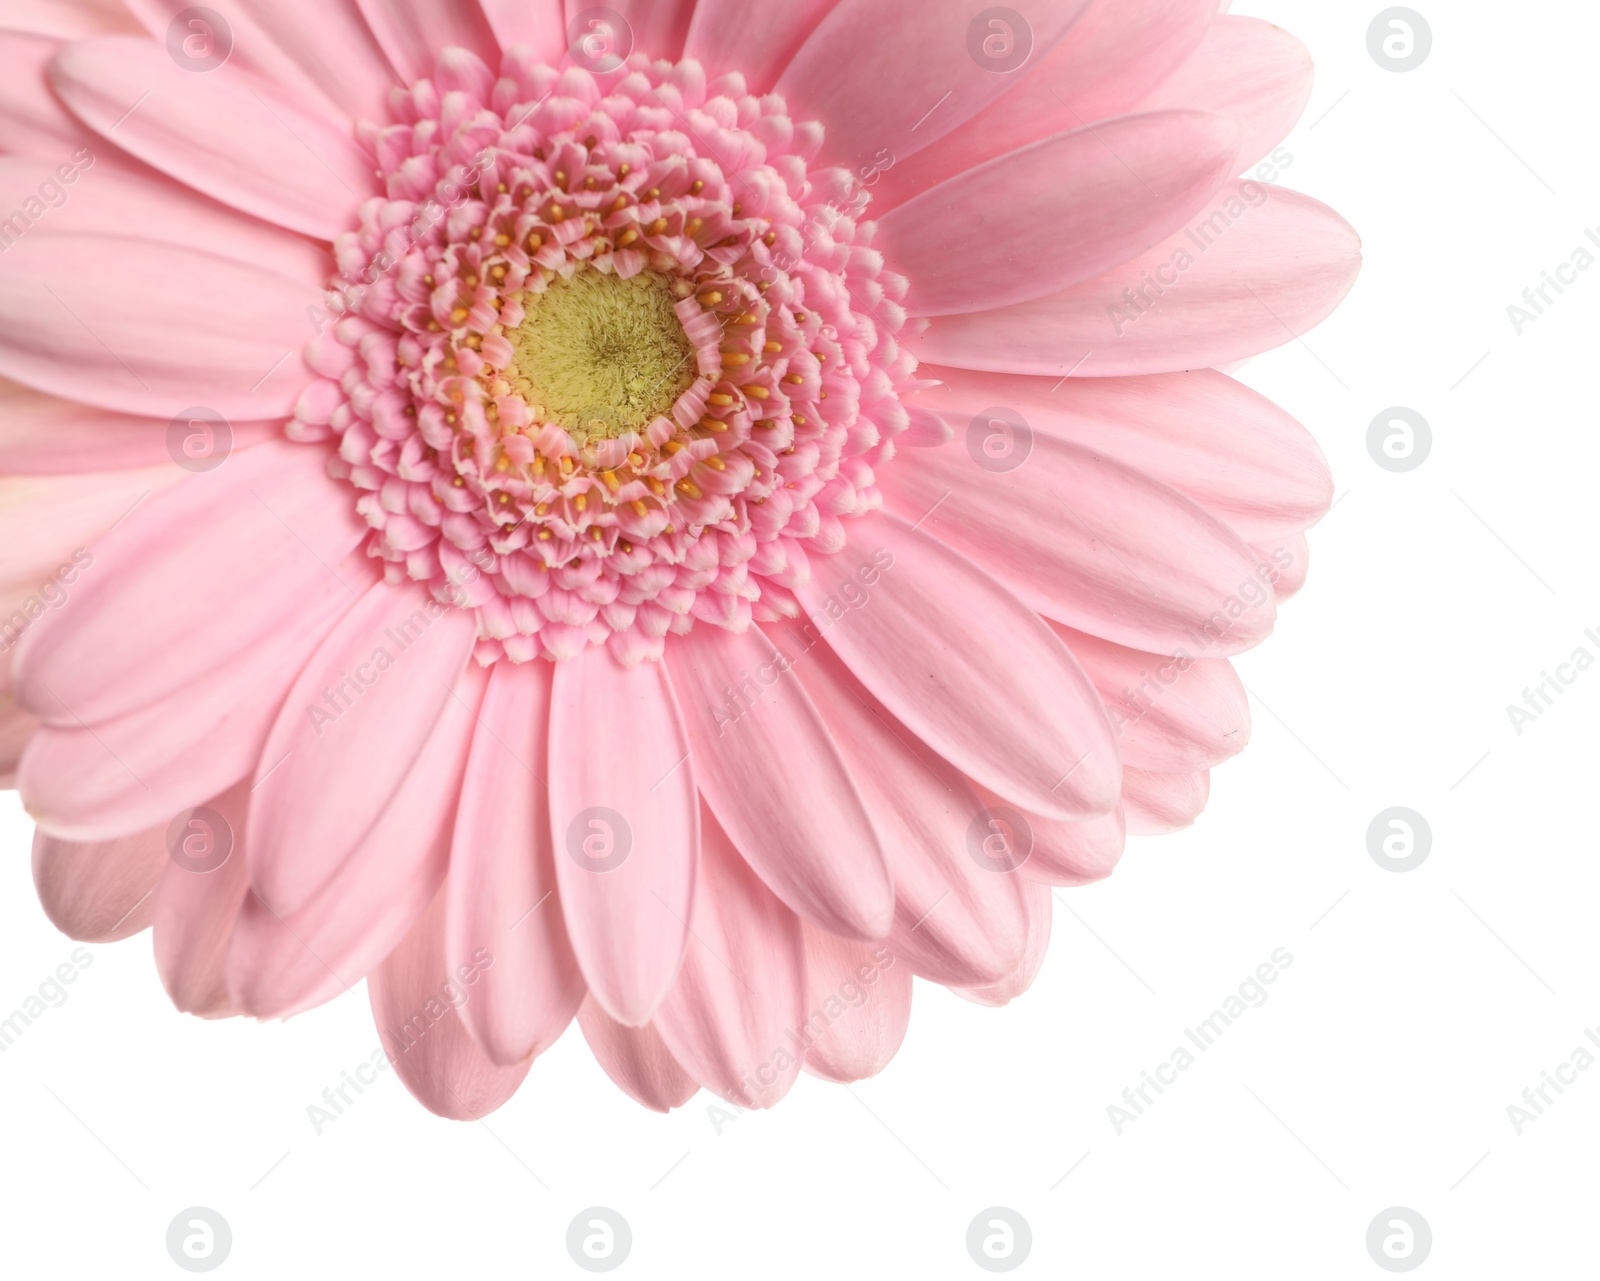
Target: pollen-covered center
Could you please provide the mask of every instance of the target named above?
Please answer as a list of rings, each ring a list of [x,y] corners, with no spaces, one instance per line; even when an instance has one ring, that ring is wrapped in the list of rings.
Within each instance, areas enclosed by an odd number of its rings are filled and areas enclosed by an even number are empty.
[[[460,50],[392,103],[393,121],[360,129],[385,178],[386,197],[363,204],[359,227],[338,238],[327,325],[307,356],[323,379],[303,397],[288,432],[301,441],[338,440],[329,468],[357,489],[356,508],[374,530],[368,548],[392,580],[424,581],[437,599],[477,614],[480,661],[568,658],[603,643],[624,663],[662,656],[664,637],[702,623],[736,630],[800,612],[793,590],[812,575],[812,559],[844,548],[846,522],[880,505],[875,476],[910,420],[900,394],[918,387],[915,359],[898,345],[906,285],[871,247],[867,190],[846,170],[814,167],[822,130],[790,118],[779,96],[752,97],[736,73],[710,82],[696,63],[660,64],[635,53],[621,78],[539,66],[508,53],[498,77],[464,75]]]
[[[654,419],[669,413],[677,400],[695,381],[694,350],[674,307],[694,290],[688,282],[650,271],[629,278],[582,268],[568,278],[557,277],[543,292],[525,297],[526,317],[508,337],[515,353],[507,380],[539,420],[558,424],[580,446],[642,430]]]

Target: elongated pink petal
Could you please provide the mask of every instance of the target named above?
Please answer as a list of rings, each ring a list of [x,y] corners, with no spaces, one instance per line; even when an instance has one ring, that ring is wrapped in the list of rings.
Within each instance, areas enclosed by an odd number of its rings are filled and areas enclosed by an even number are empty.
[[[931,147],[898,160],[874,189],[874,210],[886,209],[996,156],[1059,133],[1075,130],[1127,112],[1191,55],[1214,17],[1215,0],[1093,0],[1055,48],[1037,59],[1016,86]]]
[[[374,1020],[389,1061],[410,1092],[432,1112],[451,1119],[476,1120],[498,1108],[513,1095],[531,1068],[531,1058],[510,1066],[496,1065],[470,1035],[460,1010],[474,999],[484,971],[480,965],[451,967],[445,959],[445,897],[442,890],[405,939],[370,976],[368,986]]]
[[[377,120],[386,116],[387,92],[398,80],[361,17],[356,0],[229,0],[225,16],[231,39],[230,61],[304,100],[325,104],[328,112],[355,120]],[[158,42],[165,43],[175,19],[191,7],[187,0],[124,0]],[[184,25],[189,38],[205,41],[208,33],[190,21]],[[210,33],[213,48],[221,33]]]
[[[1253,548],[1263,563],[1274,571],[1273,588],[1278,602],[1292,598],[1304,586],[1309,569],[1309,546],[1305,533],[1296,533],[1276,540],[1268,544],[1257,544]]]
[[[477,0],[465,0],[461,3],[440,3],[436,0],[356,0],[358,7],[401,82],[408,83],[434,75],[437,57],[450,46],[460,46],[492,66],[498,66],[498,42]]]
[[[93,161],[96,149],[112,153],[120,150],[77,120],[50,88],[48,68],[63,45],[61,40],[14,30],[0,30],[0,62],[8,73],[0,82],[0,133],[7,151],[16,156],[35,157],[52,175],[57,166],[63,166],[77,178],[80,169],[79,154],[86,161]],[[24,209],[8,207],[2,212],[14,226],[1,234],[13,237],[32,222]],[[37,184],[18,187],[7,183],[4,198],[22,203],[21,194],[37,192]],[[65,190],[65,175],[57,179],[56,190]],[[38,204],[41,216],[45,206]]]
[[[771,1107],[785,1095],[796,1080],[805,1051],[795,1038],[804,1016],[805,956],[799,919],[781,903],[746,864],[710,813],[702,815],[700,876],[691,921],[691,936],[676,982],[656,1013],[652,1024],[673,1056],[697,1082],[723,1096],[757,1108]]]
[[[1022,808],[1065,818],[1108,812],[1116,803],[1119,760],[1105,713],[1080,669],[1042,620],[973,563],[894,516],[880,513],[861,518],[853,525],[851,548],[835,557],[816,560],[813,580],[796,593],[819,633],[858,678],[912,733],[966,774]],[[1003,724],[994,719],[997,706],[1011,709]]]
[[[1225,364],[1296,340],[1325,319],[1353,286],[1360,264],[1360,243],[1353,229],[1327,206],[1288,190],[1252,183],[1226,186],[1194,224],[1126,264],[1058,294],[994,311],[936,319],[914,345],[919,358],[939,364],[1014,373],[1090,377],[1170,372]]]
[[[308,336],[307,310],[322,301],[317,289],[269,271],[178,246],[107,236],[64,234],[35,227],[7,250],[0,278],[0,375],[38,389],[116,411],[168,418],[190,406],[203,405],[231,420],[254,421],[287,416],[313,376],[300,355]],[[204,287],[177,287],[175,282],[203,281]],[[238,298],[252,299],[248,309],[237,306]]]
[[[556,666],[550,711],[549,808],[558,895],[575,955],[593,996],[612,1017],[635,1027],[647,1022],[671,987],[684,953],[695,890],[701,836],[695,783],[698,763],[690,764],[688,739],[672,686],[659,662],[623,667],[604,649],[592,648]]]
[[[871,817],[820,714],[772,641],[755,628],[741,635],[714,628],[698,628],[669,646],[668,665],[690,735],[698,787],[736,847],[778,897],[801,916],[847,937],[880,938],[889,931],[893,910],[893,886]]]
[[[1174,658],[1133,650],[1093,636],[1057,627],[1057,631],[1096,686],[1117,728],[1124,764],[1170,773],[1210,769],[1241,751],[1249,740],[1251,721],[1245,689],[1227,660],[1190,655]]]
[[[211,1019],[236,1014],[227,990],[226,960],[233,927],[249,888],[248,864],[242,848],[250,793],[247,779],[206,804],[206,814],[190,814],[190,823],[200,821],[199,835],[212,843],[200,855],[169,859],[155,894],[153,914],[153,948],[157,966],[171,999],[179,1010]],[[226,856],[218,866],[209,866],[226,849]]]
[[[8,693],[0,693],[0,790],[16,787],[18,766],[27,745],[39,724],[36,718],[16,706]]]
[[[699,1087],[670,1054],[657,1031],[652,1026],[632,1027],[615,1022],[591,996],[580,1007],[577,1018],[585,1039],[599,1064],[616,1085],[638,1102],[655,1111],[664,1113],[685,1103],[698,1092]]]
[[[53,36],[62,39],[76,39],[118,31],[135,31],[137,27],[121,0],[8,0],[5,15],[6,25],[15,30]]]
[[[1047,951],[1051,930],[1052,906],[1052,889],[1047,885],[1031,881],[1027,883],[1027,924],[1025,952],[1011,972],[996,982],[985,986],[953,989],[956,993],[976,1003],[993,1007],[1003,1006],[1029,989],[1041,968]]]
[[[323,889],[381,821],[427,749],[476,641],[476,623],[470,612],[439,604],[419,586],[378,583],[350,608],[307,664],[291,688],[262,752],[251,811],[249,840],[253,887],[274,912],[286,916],[299,912]]]
[[[571,1021],[586,992],[557,901],[549,817],[547,736],[550,707],[551,665],[499,663],[493,667],[472,745],[453,838],[449,879],[445,957],[451,970],[491,961],[471,1002],[461,1009],[468,1029],[493,1062],[512,1065],[547,1050]]]
[[[1302,115],[1312,89],[1313,69],[1311,56],[1303,44],[1287,31],[1259,19],[1229,16],[1218,19],[1208,29],[1195,53],[1139,105],[1141,110],[1193,108],[1225,115],[1240,127],[1238,166],[1240,172],[1253,168],[1285,138]]]
[[[744,0],[697,0],[686,40],[684,54],[701,62],[710,77],[729,72],[741,72],[751,93],[762,94],[770,89],[811,30],[839,0],[788,0],[781,6],[759,7]]]
[[[1025,815],[1030,852],[1021,870],[1027,879],[1049,885],[1080,886],[1104,879],[1113,872],[1124,851],[1127,828],[1123,811],[1120,807],[1111,813],[1076,822],[1047,819],[1036,815]]]
[[[1000,406],[1020,416],[1031,430],[1057,436],[1129,464],[1194,499],[1250,541],[1303,529],[1322,516],[1333,497],[1332,477],[1320,447],[1305,428],[1262,395],[1213,369],[1125,378],[1043,379],[924,365],[919,374],[942,384],[918,395],[917,402],[931,408],[962,438],[985,429],[982,413]]]
[[[38,595],[43,582],[49,578],[70,589],[76,579],[70,571],[75,563],[80,573],[92,563],[96,542],[132,511],[180,482],[186,475],[169,463],[154,468],[63,476],[0,476],[0,599],[11,602]],[[48,610],[30,604],[25,615],[32,623],[45,616]],[[15,645],[17,636],[8,631],[4,641]]]
[[[800,1033],[807,1046],[804,1069],[823,1079],[845,1083],[872,1077],[884,1069],[902,1044],[909,1021],[912,997],[912,972],[886,946],[841,939],[806,925],[804,929],[807,985],[806,1020]]]
[[[104,842],[82,844],[64,841],[36,831],[32,859],[34,883],[46,914],[61,932],[84,942],[109,942],[135,935],[151,923],[155,888],[168,861],[166,825],[131,836]]]
[[[1098,275],[1139,254],[1185,225],[1234,172],[1238,129],[1226,117],[1195,111],[1140,114],[1057,136],[1003,155],[913,198],[882,217],[874,244],[912,284],[904,305],[913,317],[983,311],[1041,297]]]
[[[248,649],[275,628],[291,626],[297,611],[317,606],[326,596],[353,596],[356,588],[335,569],[366,532],[345,491],[325,474],[326,451],[279,440],[246,451],[214,471],[192,475],[177,489],[151,499],[95,546],[69,609],[56,610],[32,625],[17,648],[16,685],[19,701],[58,723],[98,723],[147,706]],[[152,599],[162,599],[163,609],[150,609]]]
[[[0,474],[56,476],[120,469],[140,469],[170,465],[172,458],[168,421],[117,414],[49,396],[0,379]],[[282,434],[278,423],[240,424],[232,429],[232,449],[246,448]],[[0,160],[0,176],[7,166]]]
[[[561,0],[479,0],[480,5],[500,46],[506,50],[518,45],[529,48],[537,60],[548,65],[558,65],[569,47],[564,8]]]
[[[1030,30],[1026,33],[1005,26],[977,39],[994,39],[999,56],[1032,45],[1026,61],[1010,72],[986,69],[968,49],[977,12],[963,0],[843,0],[819,23],[780,78],[777,88],[800,118],[817,118],[825,125],[824,155],[849,167],[896,162],[934,143],[997,99],[1022,77],[1027,66],[1046,57],[1085,8],[1085,0],[1020,0],[1016,7]]]
[[[302,108],[297,99],[257,76],[228,65],[203,75],[182,68],[160,44],[140,37],[107,37],[67,46],[56,58],[51,73],[56,91],[79,118],[106,137],[115,129],[117,144],[162,172],[237,209],[328,242],[354,225],[361,201],[380,192],[371,161],[356,144],[348,124]]]
[[[1269,634],[1276,614],[1266,577],[1251,550],[1232,530],[1191,500],[1137,470],[1071,442],[1041,434],[1012,444],[1029,450],[1024,461],[1006,471],[975,465],[961,442],[906,454],[883,479],[889,509],[910,521],[931,510],[923,529],[979,563],[1038,612],[1075,628],[1153,652],[1228,655],[1252,647]]]
[[[1191,825],[1203,810],[1209,795],[1209,772],[1185,773],[1160,773],[1126,768],[1123,783],[1123,795],[1128,831],[1137,835],[1157,835],[1178,831]]]
[[[398,946],[433,900],[446,875],[457,801],[487,674],[474,664],[462,673],[425,749],[397,796],[357,850],[343,864],[323,892],[297,914],[277,916],[258,892],[251,890],[240,913],[230,947],[228,969],[230,1000],[244,1012],[260,1017],[284,1017],[319,1004],[353,987]]]
[[[985,804],[957,770],[926,749],[850,673],[826,644],[802,650],[803,634],[785,646],[797,672],[822,713],[871,812],[895,883],[895,919],[885,944],[916,973],[938,982],[968,984],[998,979],[1017,963],[1024,940],[1024,908],[1017,870],[981,857],[990,831]]]

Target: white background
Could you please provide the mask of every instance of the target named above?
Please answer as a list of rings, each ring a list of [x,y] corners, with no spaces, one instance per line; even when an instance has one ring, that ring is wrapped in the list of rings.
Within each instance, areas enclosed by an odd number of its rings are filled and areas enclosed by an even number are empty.
[[[846,1089],[805,1077],[778,1110],[715,1126],[705,1093],[668,1118],[647,1113],[618,1092],[593,1063],[575,1024],[506,1107],[478,1125],[442,1122],[417,1106],[390,1072],[318,1137],[305,1110],[378,1045],[365,1000],[351,995],[286,1024],[204,1023],[171,1010],[151,962],[149,935],[91,950],[94,964],[0,1059],[0,1267],[12,1277],[177,1277],[163,1244],[169,1220],[188,1205],[216,1207],[233,1226],[234,1251],[218,1276],[580,1276],[564,1245],[573,1215],[597,1203],[625,1214],[635,1239],[623,1276],[974,1277],[966,1226],[986,1206],[1014,1207],[1033,1227],[1024,1276],[1306,1278],[1384,1276],[1365,1251],[1368,1222],[1391,1205],[1418,1210],[1435,1240],[1419,1275],[1458,1278],[1591,1274],[1600,1066],[1584,1074],[1519,1136],[1506,1110],[1600,1026],[1593,922],[1600,889],[1592,826],[1598,667],[1519,737],[1504,708],[1600,628],[1594,566],[1597,268],[1519,337],[1505,310],[1600,225],[1594,54],[1600,18],[1591,4],[1415,0],[1434,28],[1432,57],[1406,75],[1378,68],[1365,35],[1381,4],[1252,0],[1235,7],[1291,28],[1315,53],[1319,80],[1282,181],[1335,205],[1364,234],[1366,269],[1333,320],[1241,374],[1308,424],[1334,464],[1339,502],[1312,536],[1312,579],[1263,648],[1239,662],[1257,715],[1250,750],[1214,774],[1211,808],[1187,834],[1135,841],[1109,883],[1059,895],[1052,952],[1033,991],[1004,1011],[981,1009],[922,983],[906,1045],[881,1077]],[[0,1011],[16,1007],[74,950],[38,910],[29,875],[30,827],[11,793],[0,797]],[[1106,1108],[1279,946],[1295,963],[1248,1014],[1119,1137]],[[1412,406],[1433,425],[1432,456],[1408,475],[1382,471],[1366,453],[1368,423],[1391,405]],[[1377,812],[1400,804],[1425,814],[1435,841],[1422,867],[1396,875],[1369,858],[1365,830]]]

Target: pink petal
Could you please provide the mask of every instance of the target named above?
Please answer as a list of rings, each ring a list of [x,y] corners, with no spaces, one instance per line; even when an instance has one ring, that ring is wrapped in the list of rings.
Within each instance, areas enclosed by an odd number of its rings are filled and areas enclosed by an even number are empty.
[[[67,475],[119,469],[171,467],[168,421],[116,414],[52,397],[0,379],[0,472],[12,475]],[[240,424],[233,428],[233,448],[240,449],[280,436],[282,427],[273,423]],[[7,167],[0,160],[0,174]]]
[[[135,31],[137,26],[124,7],[123,0],[7,0],[5,22],[9,28],[67,39],[76,39],[117,31]]]
[[[549,65],[558,65],[569,47],[565,16],[561,0],[478,0],[501,48],[508,49],[518,45],[528,47],[537,61]]]
[[[1002,372],[1085,377],[1169,372],[1220,365],[1294,341],[1326,318],[1353,286],[1360,264],[1360,242],[1350,225],[1321,203],[1281,188],[1235,183],[1222,190],[1195,224],[1133,260],[1097,278],[1048,297],[994,311],[936,319],[914,345],[918,358],[935,363]]]
[[[38,597],[45,581],[52,578],[72,596],[71,588],[85,569],[90,546],[137,507],[186,477],[168,462],[156,468],[63,476],[0,476],[0,585],[0,600],[7,601],[6,615],[26,597]],[[45,616],[47,611],[29,605],[25,616],[34,621]],[[4,639],[14,643],[15,637],[8,631]],[[74,555],[79,576],[72,574]]]
[[[1141,110],[1194,108],[1226,115],[1240,127],[1239,172],[1254,167],[1285,138],[1302,115],[1312,89],[1313,65],[1309,52],[1293,35],[1267,22],[1255,18],[1223,17],[1212,24],[1193,56],[1139,105]]]
[[[912,316],[984,311],[1041,297],[1103,273],[1175,233],[1196,215],[1234,171],[1238,144],[1237,128],[1225,117],[1193,111],[1141,114],[1048,139],[995,158],[909,200],[882,218],[874,245],[912,283],[905,307]]]
[[[394,586],[381,582],[370,588],[338,623],[294,683],[262,751],[248,836],[253,887],[274,912],[289,917],[309,904],[382,821],[427,750],[444,711],[454,700],[451,688],[469,661],[478,631],[474,614],[436,602],[419,584]]]
[[[451,46],[462,47],[493,66],[499,65],[499,48],[494,33],[477,0],[443,3],[438,0],[356,0],[358,7],[401,82],[406,83],[433,76],[439,55]]]
[[[898,161],[874,190],[874,209],[892,206],[955,175],[1029,143],[1126,113],[1192,54],[1213,19],[1215,0],[1093,0],[1055,48],[1035,61],[1019,84],[931,147]]]
[[[1309,569],[1309,546],[1305,533],[1297,533],[1277,540],[1269,544],[1258,544],[1253,548],[1262,561],[1277,573],[1273,582],[1274,592],[1279,602],[1289,599],[1299,592],[1304,585]]]
[[[1075,628],[1153,652],[1228,655],[1252,647],[1270,633],[1276,615],[1265,572],[1240,537],[1190,499],[1134,469],[1077,444],[1040,434],[1011,442],[1022,462],[1006,471],[975,465],[969,454],[975,438],[903,455],[882,479],[889,509],[910,520],[931,511],[924,529],[985,568],[1038,612]]]
[[[985,804],[958,771],[930,752],[851,676],[839,658],[824,644],[804,651],[804,637],[796,634],[784,648],[797,658],[795,667],[829,727],[873,817],[894,880],[895,918],[885,944],[918,975],[943,983],[975,983],[993,980],[1011,970],[1022,953],[1024,914],[1020,877],[978,861],[989,830]]]
[[[355,0],[230,0],[225,13],[233,41],[228,65],[235,64],[305,101],[312,101],[329,114],[357,120],[381,120],[387,117],[387,92],[398,81],[363,20]],[[190,6],[188,0],[124,0],[159,43],[165,44],[173,21]],[[196,35],[203,34],[191,26],[187,30]]]
[[[805,955],[799,918],[783,906],[742,859],[710,813],[703,814],[700,874],[691,921],[691,937],[675,984],[652,1020],[670,1053],[696,1081],[726,1098],[754,1107],[771,1107],[786,1094],[798,1075],[805,1049],[792,1037],[805,1019]]]
[[[1045,432],[1129,464],[1197,501],[1250,541],[1301,529],[1322,517],[1333,497],[1332,477],[1322,451],[1306,429],[1268,399],[1223,374],[1208,370],[1127,378],[1044,379],[926,366],[918,374],[943,384],[918,395],[915,402],[933,409],[962,438],[985,409],[1002,406],[1019,415],[1033,431]]]
[[[627,34],[633,50],[641,52],[651,59],[675,59],[679,57],[695,6],[695,0],[611,0],[607,6],[622,17],[628,28]],[[569,27],[580,14],[596,7],[585,0],[566,0],[565,11]]]
[[[494,665],[473,740],[452,844],[445,955],[451,969],[492,960],[472,1001],[461,1009],[469,1031],[494,1063],[516,1064],[549,1048],[571,1021],[586,991],[569,943],[556,890],[546,786],[551,665],[544,662]]]
[[[690,764],[688,739],[674,692],[662,664],[647,662],[624,668],[605,649],[593,648],[556,665],[550,714],[549,799],[556,882],[571,944],[593,997],[613,1018],[636,1027],[648,1021],[671,987],[684,954],[695,888],[701,836],[695,783],[698,763]]]
[[[1052,911],[1052,889],[1047,885],[1030,881],[1027,885],[1027,924],[1025,952],[1012,971],[993,984],[954,990],[957,994],[978,1004],[994,1007],[1004,1006],[1027,990],[1032,984],[1043,964],[1050,939]]]
[[[668,1052],[657,1031],[652,1026],[632,1027],[613,1021],[591,996],[580,1007],[577,1018],[585,1039],[599,1064],[616,1085],[638,1102],[652,1110],[665,1113],[685,1103],[698,1092],[699,1087]]]
[[[1027,815],[1031,852],[1021,871],[1026,878],[1048,885],[1080,886],[1104,879],[1113,872],[1124,851],[1127,828],[1123,811],[1120,807],[1108,814],[1077,822],[1046,819],[1035,815]]]
[[[371,159],[355,144],[348,122],[302,108],[295,96],[231,64],[201,75],[185,69],[156,41],[137,37],[105,37],[68,46],[53,63],[52,80],[58,94],[81,120],[128,151],[163,172],[235,208],[287,228],[328,241],[355,225],[361,201],[380,192]]]
[[[87,942],[111,942],[136,934],[150,924],[155,888],[168,861],[166,824],[131,836],[105,842],[81,844],[60,840],[41,831],[35,833],[32,862],[34,882],[45,913],[56,927],[72,938]]]
[[[41,390],[117,411],[169,418],[186,406],[204,405],[231,420],[252,421],[286,417],[313,376],[300,356],[308,336],[307,310],[321,302],[317,289],[269,271],[178,246],[107,236],[73,235],[35,228],[8,249],[0,285],[0,374]],[[175,282],[205,280],[205,289],[175,288]]]
[[[1138,835],[1156,835],[1170,833],[1190,826],[1203,810],[1209,795],[1209,773],[1158,773],[1126,768],[1123,783],[1123,796],[1128,832]]]
[[[902,1044],[911,1012],[912,974],[885,946],[841,939],[806,925],[804,929],[807,985],[807,1019],[800,1032],[807,1045],[805,1070],[824,1079],[845,1083],[872,1077],[884,1069]]]
[[[531,1068],[531,1058],[510,1067],[494,1064],[472,1038],[460,1013],[463,1006],[473,1000],[486,968],[473,964],[454,968],[445,961],[445,895],[441,892],[404,940],[369,977],[368,989],[374,1019],[389,1060],[410,1092],[431,1111],[449,1119],[476,1120],[498,1108],[513,1095]]]
[[[211,838],[227,840],[231,848],[224,862],[207,871],[170,858],[154,895],[153,944],[156,962],[167,991],[179,1010],[207,1018],[225,1017],[237,1013],[229,998],[226,979],[226,960],[233,927],[249,888],[248,866],[241,845],[249,800],[248,780],[206,803],[205,807],[223,820],[220,826],[208,816],[200,816]]]
[[[279,918],[254,889],[248,896],[237,923],[228,958],[229,992],[236,1007],[258,1017],[283,1017],[313,1007],[350,988],[399,945],[433,899],[445,877],[460,788],[486,680],[484,670],[473,663],[461,675],[427,745],[396,799],[322,892],[301,912]],[[266,803],[257,796],[252,807]]]
[[[788,0],[781,6],[760,7],[745,0],[697,0],[686,41],[685,56],[699,60],[712,78],[727,72],[741,72],[751,93],[762,94],[770,89],[813,28],[839,0]]]
[[[754,628],[742,635],[711,627],[699,627],[667,644],[667,662],[693,745],[696,779],[703,796],[740,852],[778,897],[800,916],[847,937],[879,938],[888,932],[893,914],[893,887],[870,815],[820,714],[770,639]]]
[[[31,626],[17,649],[16,684],[19,700],[53,721],[96,724],[150,704],[241,654],[276,628],[290,626],[298,612],[356,590],[334,570],[366,532],[345,486],[325,475],[326,451],[279,440],[244,452],[214,471],[190,476],[181,487],[149,501],[95,545],[69,609],[55,610]]]
[[[17,787],[16,774],[20,760],[31,737],[38,728],[38,721],[30,714],[16,707],[8,693],[0,693],[0,790]]]
[[[1182,772],[1208,769],[1239,753],[1249,740],[1251,721],[1245,689],[1226,659],[1189,656],[1174,658],[1133,650],[1093,636],[1060,628],[1056,629],[1093,682],[1117,727],[1124,764],[1157,771]]]
[[[795,593],[819,633],[865,686],[916,736],[967,775],[1024,809],[1064,817],[1082,817],[1111,810],[1116,804],[1119,760],[1106,716],[1087,679],[1042,620],[973,563],[892,516],[877,512],[852,524],[852,546],[837,557],[814,559],[814,579]]]
[[[812,32],[778,82],[777,87],[799,119],[817,118],[825,127],[824,153],[837,164],[885,168],[933,143],[1009,91],[1030,65],[1044,58],[1085,8],[1086,0],[1063,0],[1023,4],[1023,16],[1031,28],[1032,51],[1023,67],[1006,73],[986,70],[968,51],[969,27],[978,14],[966,0],[841,0]],[[1022,35],[1012,32],[1013,49]]]
[[[75,183],[80,164],[77,154],[92,162],[96,149],[115,153],[119,150],[77,121],[53,93],[48,80],[48,66],[63,46],[61,40],[7,30],[0,32],[0,62],[7,70],[0,82],[0,134],[9,153],[36,158],[52,173],[58,165],[73,172]],[[18,187],[6,182],[7,199],[16,199],[37,190],[37,183]],[[4,214],[14,220],[18,211],[8,207]],[[57,180],[56,190],[63,190],[64,179]],[[7,23],[12,22],[8,5]]]

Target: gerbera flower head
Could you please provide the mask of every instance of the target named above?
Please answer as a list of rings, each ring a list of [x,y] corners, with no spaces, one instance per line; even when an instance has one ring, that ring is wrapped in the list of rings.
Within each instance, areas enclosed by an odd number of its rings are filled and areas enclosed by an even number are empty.
[[[117,939],[153,923],[160,974],[179,1008],[208,1017],[293,1015],[366,980],[388,1062],[430,1109],[473,1118],[503,1103],[574,1018],[609,1076],[647,1106],[677,1107],[701,1087],[754,1107],[780,1100],[802,1069],[839,1081],[880,1072],[904,1037],[913,975],[1001,1005],[1032,983],[1049,937],[1051,891],[1109,875],[1129,833],[1182,828],[1204,807],[1211,769],[1244,746],[1249,708],[1227,658],[1260,641],[1305,574],[1305,530],[1325,511],[1332,486],[1317,446],[1291,418],[1220,371],[1321,321],[1354,281],[1355,236],[1326,208],[1274,184],[1309,87],[1309,61],[1291,36],[1202,0],[1044,0],[992,8],[941,0],[801,0],[765,11],[731,0],[216,0],[14,0],[0,36],[0,194],[17,208],[0,229],[0,770],[36,819],[35,876],[47,913],[75,938]]]

